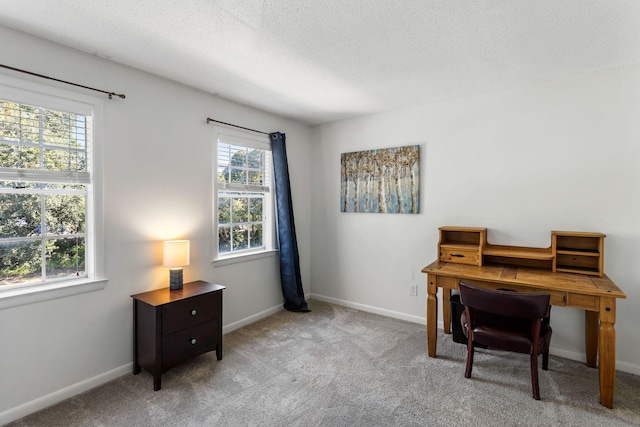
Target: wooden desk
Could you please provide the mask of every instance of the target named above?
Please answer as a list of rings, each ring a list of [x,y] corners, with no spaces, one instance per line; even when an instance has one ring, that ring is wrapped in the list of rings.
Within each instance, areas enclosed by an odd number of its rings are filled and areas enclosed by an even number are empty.
[[[615,376],[615,361],[616,339],[614,326],[616,318],[616,299],[627,297],[605,274],[601,277],[548,271],[543,269],[494,265],[478,266],[436,261],[421,269],[427,276],[427,331],[428,351],[429,357],[436,357],[437,331],[437,288],[443,288],[443,310],[444,332],[451,333],[450,310],[451,289],[457,289],[459,281],[492,289],[503,288],[519,291],[532,291],[550,293],[552,305],[578,308],[585,310],[585,322],[586,364],[590,367],[596,367],[599,356],[599,371],[600,403],[609,408],[613,407]]]

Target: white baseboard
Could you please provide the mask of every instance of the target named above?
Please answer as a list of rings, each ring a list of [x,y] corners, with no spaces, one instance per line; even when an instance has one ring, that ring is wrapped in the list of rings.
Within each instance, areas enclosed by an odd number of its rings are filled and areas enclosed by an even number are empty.
[[[562,349],[554,348],[552,345],[550,349],[550,354],[554,355],[579,362],[586,363],[586,357],[584,353],[569,351]],[[636,364],[629,363],[616,360],[616,370],[636,375],[640,375],[640,366]],[[553,337],[552,340],[553,343]]]
[[[312,293],[308,295],[309,298],[355,309],[381,315],[424,325],[426,325],[426,317],[417,316],[404,313],[362,304],[320,295]]]
[[[351,308],[398,319],[404,320],[415,323],[426,325],[426,317],[421,317],[393,311],[376,307],[330,297],[314,294],[309,294],[309,298]],[[584,353],[555,348],[551,345],[550,354],[580,362],[585,362],[585,355]],[[636,375],[640,375],[640,365],[624,362],[616,360],[616,370]],[[438,328],[441,330],[445,329],[442,321],[438,321]]]
[[[283,310],[283,305],[278,305],[253,315],[232,323],[223,327],[223,334],[226,334],[232,331],[252,323],[279,312]]]
[[[23,404],[0,413],[0,425],[4,425],[55,404],[110,381],[123,375],[132,373],[133,363],[129,363],[93,377],[74,384]]]
[[[616,370],[636,375],[640,375],[640,365],[624,362],[616,361]]]

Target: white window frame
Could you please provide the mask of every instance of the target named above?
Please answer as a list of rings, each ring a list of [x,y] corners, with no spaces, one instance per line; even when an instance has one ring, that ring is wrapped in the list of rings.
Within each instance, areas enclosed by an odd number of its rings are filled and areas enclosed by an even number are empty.
[[[92,182],[88,186],[87,192],[85,249],[86,253],[86,277],[65,279],[53,281],[0,286],[0,309],[39,302],[103,289],[106,284],[104,265],[104,236],[102,206],[102,136],[103,100],[82,94],[0,75],[0,98],[25,104],[41,106],[52,110],[71,111],[92,116],[92,133],[91,144],[88,148],[88,167]]]
[[[214,126],[213,173],[212,179],[213,183],[213,206],[212,211],[213,222],[212,257],[211,261],[216,265],[223,265],[247,261],[268,256],[272,256],[277,252],[275,233],[276,224],[275,207],[275,187],[273,181],[273,164],[270,157],[267,162],[268,186],[263,204],[264,223],[263,228],[263,248],[248,249],[236,252],[224,253],[219,253],[218,228],[218,197],[221,187],[218,181],[218,144],[222,142],[245,147],[259,149],[271,153],[271,146],[269,136],[253,132],[220,126]]]

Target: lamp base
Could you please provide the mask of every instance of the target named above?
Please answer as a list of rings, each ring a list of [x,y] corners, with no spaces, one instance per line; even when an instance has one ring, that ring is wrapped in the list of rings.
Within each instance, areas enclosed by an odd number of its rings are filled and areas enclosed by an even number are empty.
[[[183,269],[181,268],[171,268],[170,271],[170,290],[179,290],[183,288]]]

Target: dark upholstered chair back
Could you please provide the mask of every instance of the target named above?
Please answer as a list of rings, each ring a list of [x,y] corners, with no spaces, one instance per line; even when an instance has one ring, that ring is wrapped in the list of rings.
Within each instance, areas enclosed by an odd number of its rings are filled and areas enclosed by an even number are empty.
[[[491,290],[475,287],[460,282],[459,288],[461,297],[461,303],[465,306],[484,312],[503,316],[521,318],[542,318],[548,316],[550,297],[548,294],[536,293],[522,293],[510,291]]]

